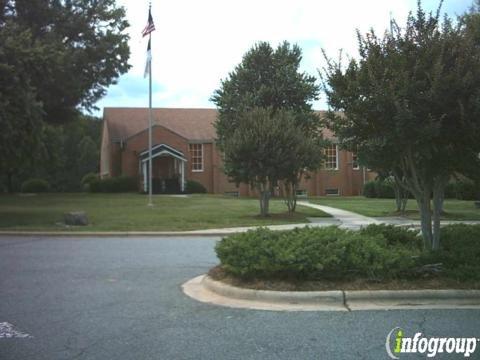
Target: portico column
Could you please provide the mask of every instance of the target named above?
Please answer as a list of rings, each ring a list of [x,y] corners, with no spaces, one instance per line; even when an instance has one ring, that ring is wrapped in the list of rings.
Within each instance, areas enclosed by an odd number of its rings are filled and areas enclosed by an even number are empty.
[[[147,162],[145,161],[142,162],[143,172],[143,188],[144,192],[147,192],[148,188],[147,189],[148,184],[147,173]]]
[[[180,184],[181,188],[181,192],[184,192],[185,190],[185,168],[184,170],[185,165],[185,161],[181,161],[180,174],[181,172],[181,182]]]

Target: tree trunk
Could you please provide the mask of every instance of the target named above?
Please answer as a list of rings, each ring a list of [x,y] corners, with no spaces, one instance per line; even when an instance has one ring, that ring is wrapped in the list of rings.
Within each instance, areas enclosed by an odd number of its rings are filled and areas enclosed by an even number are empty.
[[[268,184],[260,184],[259,189],[258,189],[260,193],[260,213],[262,217],[265,217],[269,215],[269,202],[271,194],[270,191]]]
[[[396,206],[396,211],[402,214],[402,215],[405,214],[405,211],[408,200],[408,191],[405,190],[400,183],[401,179],[400,181],[397,177],[394,177],[394,181],[395,180],[393,185],[394,189]]]
[[[440,232],[441,220],[440,218],[443,211],[444,195],[445,188],[448,182],[448,178],[441,178],[436,179],[434,184],[433,191],[433,226],[432,249],[433,251],[439,250],[440,246]]]
[[[421,227],[422,235],[424,242],[424,248],[429,250],[432,249],[433,236],[432,231],[432,218],[430,196],[431,190],[427,189],[421,194],[415,194],[419,210],[420,210],[421,222]]]
[[[289,214],[295,212],[296,208],[297,198],[296,192],[297,188],[297,186],[294,182],[293,184],[287,181],[286,181],[283,186],[284,190],[284,200],[287,206]]]

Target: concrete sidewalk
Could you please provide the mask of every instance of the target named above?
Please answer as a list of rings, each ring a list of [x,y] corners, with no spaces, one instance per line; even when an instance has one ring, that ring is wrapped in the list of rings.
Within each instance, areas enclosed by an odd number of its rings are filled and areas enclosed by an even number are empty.
[[[85,231],[0,231],[0,236],[4,235],[13,236],[67,236],[90,237],[94,236],[103,237],[123,237],[128,236],[143,237],[162,236],[166,237],[197,236],[224,236],[236,233],[244,232],[262,227],[277,231],[286,230],[291,230],[295,228],[310,227],[338,226],[346,229],[357,230],[365,226],[372,224],[390,224],[400,226],[420,227],[420,221],[396,217],[372,218],[348,211],[332,207],[310,203],[306,201],[299,201],[296,205],[314,208],[322,211],[331,215],[333,217],[316,217],[308,218],[309,223],[286,224],[278,225],[256,226],[224,228],[217,228],[187,231],[119,231],[107,232]],[[480,221],[451,221],[442,221],[442,225],[457,224],[461,223],[470,224],[480,224]]]
[[[378,224],[383,223],[376,219],[368,217],[352,212],[332,207],[310,203],[305,201],[301,201],[296,203],[299,205],[314,208],[322,211],[329,214],[340,223],[340,227],[351,229],[358,229],[363,226],[367,226],[371,224]]]

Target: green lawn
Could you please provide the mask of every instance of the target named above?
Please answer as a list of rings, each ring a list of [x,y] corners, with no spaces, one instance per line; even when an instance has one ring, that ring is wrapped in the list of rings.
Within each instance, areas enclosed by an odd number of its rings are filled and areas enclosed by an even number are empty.
[[[244,226],[251,226],[308,222],[306,217],[323,217],[330,216],[318,210],[304,207],[298,207],[298,212],[292,216],[286,213],[287,208],[282,201],[271,201],[271,217],[265,219],[258,217],[259,209],[258,200],[243,198],[239,199],[230,197],[209,195],[193,195],[186,198],[159,196],[154,196],[154,208],[146,207],[147,196],[138,194],[78,194],[41,194],[29,196],[21,195],[0,195],[0,230],[69,230],[60,224],[63,220],[63,213],[69,211],[86,211],[91,224],[87,226],[75,227],[74,230],[91,231],[175,231]]]
[[[354,197],[315,197],[309,198],[310,202],[316,203],[322,205],[330,206],[358,213],[367,216],[375,217],[394,216],[399,216],[395,211],[395,199],[372,199],[361,196]],[[444,205],[444,218],[450,220],[480,220],[480,209],[476,209],[473,201],[469,201],[446,199]],[[409,199],[407,206],[407,217],[411,219],[419,219],[418,209],[414,199]]]

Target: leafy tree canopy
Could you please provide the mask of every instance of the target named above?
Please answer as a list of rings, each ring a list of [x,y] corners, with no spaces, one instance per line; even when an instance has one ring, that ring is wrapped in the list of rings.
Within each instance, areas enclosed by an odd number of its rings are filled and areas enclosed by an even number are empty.
[[[321,164],[323,157],[321,152],[323,144],[322,139],[311,132],[307,134],[302,128],[298,126],[293,111],[280,110],[272,114],[272,109],[255,108],[250,111],[243,112],[238,126],[225,144],[225,160],[224,165],[225,173],[238,184],[245,183],[258,190],[260,194],[260,208],[262,216],[268,215],[268,202],[273,185],[281,181],[285,181],[295,185],[299,181],[298,176],[307,171],[317,169]]]
[[[124,31],[128,26],[123,8],[115,6],[115,0],[3,0],[0,4],[0,32],[3,40],[0,44],[0,51],[7,54],[7,62],[1,61],[4,65],[13,66],[15,72],[20,72],[18,62],[22,62],[30,83],[35,90],[36,100],[42,104],[44,119],[51,123],[62,123],[71,119],[79,107],[89,110],[94,108],[95,102],[104,95],[108,86],[116,81],[119,75],[126,72],[129,67],[127,61],[129,57],[128,36]],[[21,58],[15,63],[11,63],[13,56],[8,55],[8,48],[4,47],[5,42],[17,42],[21,36],[25,51],[30,48],[35,49],[28,58]]]
[[[343,145],[350,150],[358,149],[359,155],[368,165],[397,173],[405,178],[404,186],[416,197],[422,216],[422,231],[427,248],[439,248],[440,218],[444,189],[451,175],[457,172],[463,172],[469,166],[479,166],[480,138],[480,58],[478,13],[472,13],[455,22],[447,17],[440,21],[440,7],[436,14],[425,14],[419,2],[417,13],[410,15],[403,30],[394,23],[392,31],[381,37],[372,31],[365,36],[358,35],[360,60],[351,59],[346,68],[330,60],[326,73],[328,101],[333,111],[343,111],[344,117],[330,111],[328,124],[336,133]],[[434,228],[432,233],[430,198],[433,191]]]
[[[216,124],[218,141],[221,148],[224,140],[229,137],[238,126],[238,115],[254,108],[269,108],[274,112],[281,109],[293,111],[299,124],[313,128],[317,126],[318,119],[312,110],[312,101],[318,99],[319,89],[315,78],[299,71],[300,62],[302,58],[300,48],[296,45],[291,46],[288,42],[283,42],[274,50],[268,42],[260,42],[250,49],[244,56],[241,63],[229,74],[228,78],[223,80],[220,88],[215,91],[211,99],[217,107],[219,112],[219,118]]]

